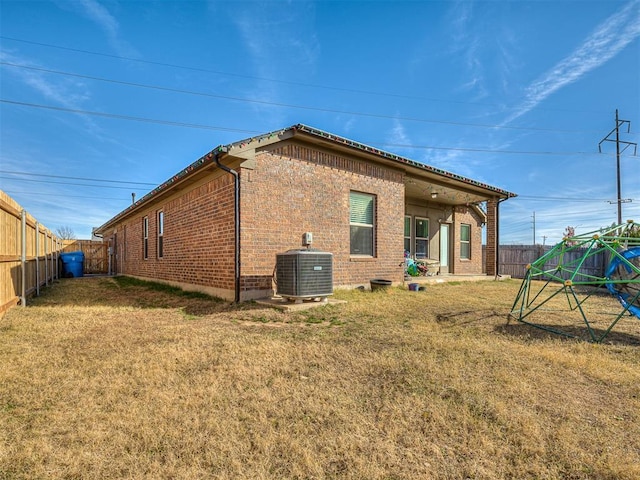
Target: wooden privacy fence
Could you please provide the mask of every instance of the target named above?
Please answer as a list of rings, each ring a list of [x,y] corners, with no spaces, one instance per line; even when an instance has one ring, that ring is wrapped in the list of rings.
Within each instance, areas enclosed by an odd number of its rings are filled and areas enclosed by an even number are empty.
[[[103,242],[87,240],[63,240],[64,245],[63,252],[71,252],[82,251],[84,255],[84,263],[83,274],[104,274],[108,273],[108,244]]]
[[[62,241],[45,227],[40,224],[16,202],[0,189],[0,315],[10,308],[19,303],[25,306],[27,297],[33,294],[39,294],[39,288],[58,278],[58,258],[63,246]]]
[[[500,245],[499,250],[499,273],[502,275],[509,275],[513,278],[524,278],[527,270],[527,265],[532,263],[554,247],[553,246],[531,245]],[[608,256],[604,252],[600,252],[586,258],[579,271],[584,274],[598,276],[604,276],[609,260]],[[578,259],[583,256],[587,249],[577,248],[565,252],[563,262],[567,264]],[[557,264],[557,257],[546,264],[550,268]]]

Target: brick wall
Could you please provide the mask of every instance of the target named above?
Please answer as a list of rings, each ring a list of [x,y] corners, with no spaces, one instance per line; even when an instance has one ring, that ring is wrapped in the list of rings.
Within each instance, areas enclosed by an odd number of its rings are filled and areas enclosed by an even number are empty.
[[[452,236],[453,260],[453,266],[452,273],[457,274],[482,274],[482,220],[478,213],[467,207],[454,207],[454,217]],[[470,259],[461,259],[461,249],[460,242],[461,226],[464,224],[471,226],[470,249]]]
[[[498,200],[489,200],[487,203],[486,252],[485,251],[486,257],[485,261],[486,265],[486,275],[496,276],[499,272],[496,271],[497,248],[498,234],[498,217],[497,219],[498,211]]]
[[[384,278],[396,281],[402,281],[403,241],[404,189],[401,172],[370,164],[357,159],[296,144],[278,144],[256,155],[255,170],[241,170],[241,236],[243,297],[248,298],[251,288],[270,289],[276,254],[295,248],[301,248],[301,239],[304,232],[313,232],[313,247],[334,254],[334,286],[366,285],[373,278]],[[376,195],[376,254],[374,258],[359,258],[350,256],[349,195],[352,190]]]
[[[271,293],[276,254],[300,247],[303,232],[313,232],[313,247],[334,254],[334,286],[367,285],[371,278],[384,278],[399,282],[403,277],[405,190],[402,171],[364,161],[354,156],[310,146],[291,140],[270,145],[257,152],[254,159],[237,168],[240,174],[241,260],[241,300],[261,297]],[[200,180],[157,201],[116,226],[117,273],[158,280],[188,288],[193,288],[229,299],[234,298],[234,188],[232,176],[216,169]],[[471,210],[464,207],[454,210],[452,231],[453,273],[482,273],[482,236],[480,218]],[[371,257],[350,256],[349,195],[352,190],[374,195],[376,203],[375,255]],[[460,260],[459,233],[463,222],[472,225],[471,260]],[[164,212],[164,256],[158,259],[157,240],[158,211]],[[143,258],[143,219],[146,215],[149,221],[148,258]]]
[[[195,286],[204,287],[198,289],[226,298],[234,299],[234,247],[233,176],[219,172],[197,184],[158,202],[117,226],[117,272],[139,277],[161,280],[188,288]],[[164,213],[164,237],[163,257],[158,259],[157,240],[158,213],[161,209]],[[145,216],[149,218],[148,259],[143,259],[143,220]]]

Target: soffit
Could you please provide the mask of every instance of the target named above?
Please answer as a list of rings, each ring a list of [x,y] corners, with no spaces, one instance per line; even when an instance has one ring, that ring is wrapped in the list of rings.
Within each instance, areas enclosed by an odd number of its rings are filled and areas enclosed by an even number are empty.
[[[516,197],[514,193],[468,178],[409,159],[347,139],[302,125],[297,125],[292,127],[295,138],[303,138],[308,142],[368,159],[377,163],[404,170],[408,177],[428,183],[437,185],[446,190],[459,190],[469,197],[476,198],[470,202],[483,201],[492,198],[507,198]],[[453,201],[454,196],[450,195]]]

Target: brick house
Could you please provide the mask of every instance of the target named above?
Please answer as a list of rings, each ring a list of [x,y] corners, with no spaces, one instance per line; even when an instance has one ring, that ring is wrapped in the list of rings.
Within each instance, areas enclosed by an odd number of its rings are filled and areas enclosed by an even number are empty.
[[[300,247],[303,233],[313,232],[313,247],[333,254],[334,286],[365,285],[371,278],[386,278],[400,283],[403,279],[403,253],[406,248],[414,258],[436,259],[441,274],[482,274],[482,226],[487,225],[487,275],[496,274],[498,205],[515,194],[300,124],[214,149],[95,230],[110,244],[112,272],[156,280],[238,301],[264,297],[273,293],[272,279],[276,254]]]

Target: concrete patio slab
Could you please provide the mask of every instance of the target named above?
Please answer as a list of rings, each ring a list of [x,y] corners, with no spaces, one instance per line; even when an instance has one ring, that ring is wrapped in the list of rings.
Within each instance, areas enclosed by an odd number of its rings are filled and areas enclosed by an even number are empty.
[[[285,311],[299,311],[331,305],[348,303],[343,300],[339,300],[327,297],[321,301],[304,301],[301,303],[296,303],[285,298],[277,296],[267,298],[259,299],[255,300],[256,303],[262,305],[267,306]]]

